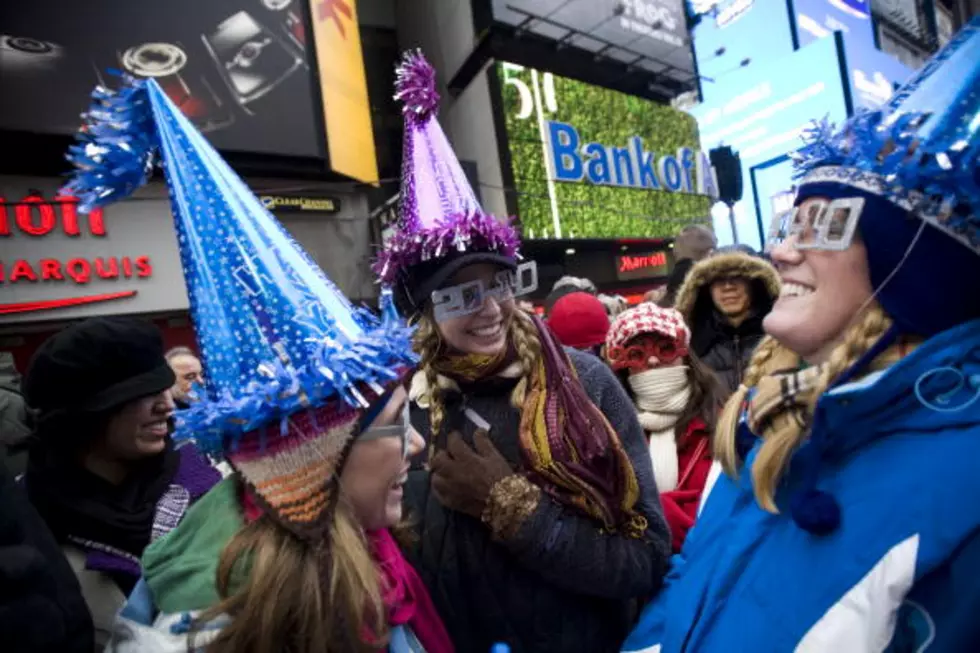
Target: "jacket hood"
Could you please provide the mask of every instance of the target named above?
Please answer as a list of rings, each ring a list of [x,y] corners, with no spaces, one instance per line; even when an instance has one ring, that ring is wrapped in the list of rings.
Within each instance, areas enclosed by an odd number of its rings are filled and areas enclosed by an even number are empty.
[[[243,526],[244,521],[238,499],[238,480],[233,476],[218,483],[208,493],[192,506],[179,526],[147,547],[141,561],[144,578],[152,593],[156,605],[164,614],[200,610],[216,605],[219,599],[215,582],[220,555],[226,545]]]
[[[718,278],[729,276],[743,277],[750,281],[753,305],[758,312],[767,313],[780,293],[780,279],[775,269],[770,263],[759,257],[740,252],[728,252],[711,256],[695,264],[691,269],[678,292],[675,307],[684,317],[686,322],[692,329],[703,321],[706,313],[710,314],[712,306],[709,290],[710,284]]]

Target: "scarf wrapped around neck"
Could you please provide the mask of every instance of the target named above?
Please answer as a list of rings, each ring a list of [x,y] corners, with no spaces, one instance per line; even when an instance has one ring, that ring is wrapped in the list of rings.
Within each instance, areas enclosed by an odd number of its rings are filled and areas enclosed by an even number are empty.
[[[654,477],[660,493],[676,490],[680,475],[676,433],[677,423],[690,400],[691,392],[687,366],[657,368],[631,375],[628,380],[635,397],[640,424],[647,433],[649,449],[654,470]]]
[[[812,417],[811,408],[816,390],[825,365],[812,366],[800,369],[802,362],[795,357],[795,370],[778,371],[763,377],[754,387],[754,394],[746,407],[747,425],[753,433],[762,436],[769,432],[783,432],[785,428],[801,432],[809,429]],[[883,370],[905,357],[921,343],[921,339],[902,338],[873,359],[865,373]]]
[[[648,520],[636,509],[640,493],[635,471],[619,437],[603,413],[592,401],[579,381],[575,368],[561,344],[538,318],[532,318],[543,353],[531,369],[523,372],[528,375],[528,387],[520,413],[519,444],[530,480],[556,500],[577,510],[600,522],[607,531],[618,532],[637,538],[645,533]],[[436,371],[458,381],[472,381],[492,375],[507,376],[517,358],[512,346],[496,356],[454,355],[444,356],[433,363]]]

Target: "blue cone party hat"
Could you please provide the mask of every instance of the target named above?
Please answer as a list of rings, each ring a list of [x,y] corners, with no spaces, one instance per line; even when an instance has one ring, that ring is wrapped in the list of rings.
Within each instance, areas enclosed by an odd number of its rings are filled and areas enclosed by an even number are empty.
[[[263,506],[296,532],[316,532],[329,503],[329,489],[364,411],[416,362],[411,350],[411,331],[399,318],[388,295],[382,295],[382,316],[352,306],[174,104],[155,81],[126,79],[120,90],[96,89],[86,127],[68,156],[78,170],[69,185],[84,211],[124,198],[146,181],[158,156],[163,161],[191,309],[207,377],[206,395],[178,416],[177,438],[192,438],[210,453],[222,453],[250,486]]]
[[[802,185],[820,183],[839,183],[882,197],[930,224],[980,254],[980,16],[976,16],[880,109],[859,114],[838,129],[826,121],[815,126],[806,136],[807,143],[796,156],[797,173]]]

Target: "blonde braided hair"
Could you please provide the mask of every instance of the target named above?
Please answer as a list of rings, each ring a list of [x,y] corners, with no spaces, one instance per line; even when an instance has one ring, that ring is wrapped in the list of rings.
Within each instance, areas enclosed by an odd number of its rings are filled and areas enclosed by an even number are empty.
[[[742,383],[725,405],[717,426],[714,447],[715,456],[729,476],[736,477],[742,462],[738,456],[736,446],[736,429],[747,394],[763,377],[781,370],[794,369],[800,365],[800,357],[769,336],[762,341],[753,356]],[[769,428],[762,434],[763,442],[752,466],[753,487],[757,503],[768,512],[778,513],[774,498],[776,488],[793,454],[809,433],[790,421],[784,421],[777,427]],[[844,372],[856,363],[892,325],[892,321],[878,304],[872,304],[857,323],[848,329],[842,342],[832,352],[811,395],[809,410],[811,415],[817,402],[831,384]]]
[[[439,375],[432,363],[443,354],[443,342],[436,323],[430,315],[425,314],[420,317],[414,340],[414,349],[420,358],[419,367],[425,378],[426,387],[423,399],[427,402],[430,422],[430,432],[433,437],[440,432],[445,416],[445,409],[439,397]],[[521,369],[520,379],[511,394],[511,403],[516,408],[521,408],[527,393],[530,373],[539,362],[542,354],[541,343],[534,324],[529,316],[520,311],[514,311],[508,330],[508,337],[514,346]]]

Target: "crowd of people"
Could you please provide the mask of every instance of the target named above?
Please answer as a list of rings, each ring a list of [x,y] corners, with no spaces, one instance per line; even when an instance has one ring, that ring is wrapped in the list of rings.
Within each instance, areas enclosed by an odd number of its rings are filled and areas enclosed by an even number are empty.
[[[165,350],[158,330],[138,318],[92,318],[56,333],[36,353],[22,381],[6,361],[0,441],[26,459],[22,471],[0,469],[0,642],[10,651],[263,653],[512,651],[516,653],[733,651],[971,651],[980,646],[980,594],[971,578],[980,560],[980,514],[968,499],[980,493],[980,292],[980,193],[968,190],[955,155],[929,181],[932,196],[898,194],[884,174],[888,151],[872,148],[893,120],[870,132],[860,120],[818,132],[803,153],[796,208],[773,223],[765,254],[717,247],[710,230],[691,226],[678,235],[673,276],[664,289],[631,308],[603,298],[588,280],[561,278],[547,298],[545,320],[517,303],[531,285],[516,228],[483,212],[436,120],[435,73],[420,53],[408,53],[399,69],[396,97],[405,104],[406,133],[400,222],[374,266],[383,290],[378,314],[352,305],[237,179],[153,82],[128,80],[125,91],[100,97],[110,114],[148,111],[142,120],[98,124],[107,154],[81,161],[73,189],[84,202],[115,200],[134,189],[123,173],[146,163],[129,126],[152,124],[167,172],[199,348]],[[939,66],[911,82],[903,97],[933,99],[937,71],[970,65],[953,43]],[[901,165],[919,165],[932,141],[925,137],[905,146],[922,150]],[[962,103],[933,107],[931,116],[965,111]]]

